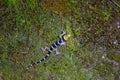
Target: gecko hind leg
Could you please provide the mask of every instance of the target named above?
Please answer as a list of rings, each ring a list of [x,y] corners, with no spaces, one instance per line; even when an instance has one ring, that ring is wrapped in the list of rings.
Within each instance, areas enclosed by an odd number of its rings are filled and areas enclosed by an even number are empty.
[[[45,46],[46,47],[42,48],[41,49],[44,54],[45,51],[49,51],[49,47]]]

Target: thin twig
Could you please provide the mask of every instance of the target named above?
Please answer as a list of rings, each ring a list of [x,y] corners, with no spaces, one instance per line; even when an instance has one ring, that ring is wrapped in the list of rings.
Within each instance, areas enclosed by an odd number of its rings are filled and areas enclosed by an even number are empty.
[[[120,4],[115,1],[116,0],[111,0],[112,3],[119,7],[120,7]]]

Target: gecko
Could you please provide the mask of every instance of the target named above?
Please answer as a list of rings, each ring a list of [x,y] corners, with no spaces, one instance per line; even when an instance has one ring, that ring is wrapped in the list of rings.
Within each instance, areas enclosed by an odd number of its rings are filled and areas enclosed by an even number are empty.
[[[70,34],[66,34],[65,30],[64,32],[63,30],[62,33],[60,35],[58,40],[53,43],[50,47],[46,47],[46,48],[48,52],[45,56],[45,57],[29,65],[26,69],[30,69],[31,67],[44,61],[49,57],[52,52],[56,51],[57,54],[57,47],[60,46],[65,45],[67,40],[72,36]]]

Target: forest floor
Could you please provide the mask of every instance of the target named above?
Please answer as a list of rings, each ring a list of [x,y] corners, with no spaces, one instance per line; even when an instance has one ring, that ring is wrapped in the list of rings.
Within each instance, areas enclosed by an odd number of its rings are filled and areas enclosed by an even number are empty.
[[[0,0],[0,80],[120,80],[120,5],[120,1],[118,0],[60,0],[4,0]],[[61,46],[57,49],[62,53],[59,55],[52,54],[47,60],[42,63],[35,66],[26,71],[25,69],[29,64],[34,62],[44,57],[47,52],[42,54],[41,48],[45,46],[49,46],[57,40],[58,40],[58,37],[63,30],[72,35],[72,37],[68,41],[65,46]]]

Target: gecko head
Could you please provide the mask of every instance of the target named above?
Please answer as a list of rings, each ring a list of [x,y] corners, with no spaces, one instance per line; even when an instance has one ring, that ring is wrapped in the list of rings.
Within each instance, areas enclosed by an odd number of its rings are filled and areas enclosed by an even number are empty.
[[[68,40],[71,36],[70,34],[66,34],[63,36],[64,40]]]

